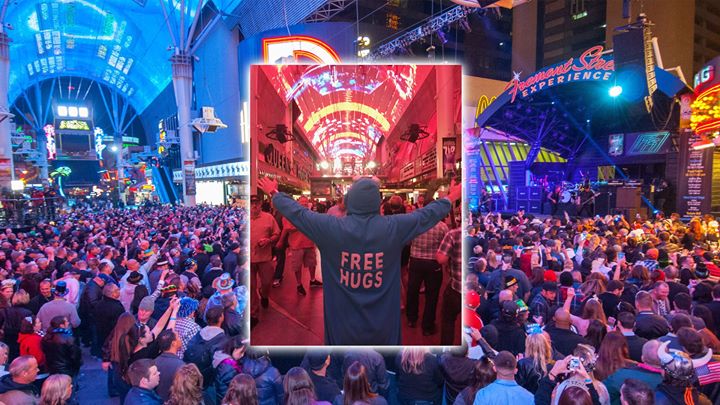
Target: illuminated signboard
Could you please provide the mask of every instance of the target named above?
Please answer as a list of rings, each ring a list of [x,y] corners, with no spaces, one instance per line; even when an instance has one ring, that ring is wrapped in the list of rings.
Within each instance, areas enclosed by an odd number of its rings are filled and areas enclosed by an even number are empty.
[[[698,95],[692,105],[692,113],[690,127],[697,133],[720,129],[720,84],[717,84]]]
[[[524,80],[520,80],[520,74],[516,73],[506,88],[511,96],[511,104],[518,96],[525,98],[545,88],[570,82],[593,81],[608,81],[612,77],[614,69],[614,61],[602,54],[603,50],[602,46],[596,46],[587,50],[578,58],[570,58],[565,62],[551,66],[535,73]]]
[[[475,126],[477,126],[477,120],[478,118],[482,113],[492,102],[496,100],[496,96],[489,98],[485,95],[482,95],[478,101],[475,114]]]
[[[290,36],[284,36],[267,38],[263,38],[262,45],[263,59],[265,63],[276,63],[290,57],[295,60],[311,61],[322,64],[328,64],[337,63],[341,61],[339,56],[335,50],[325,42],[314,37],[301,35],[292,35]]]
[[[627,155],[652,155],[663,152],[662,150],[670,134],[669,132],[650,132],[648,133],[642,133],[638,134],[634,141],[627,151]]]
[[[53,125],[49,124],[45,126],[43,128],[46,136],[47,156],[50,161],[51,160],[56,159],[57,153],[56,147],[55,130]]]
[[[706,66],[699,72],[694,76],[694,88],[696,88],[700,85],[708,82],[714,79],[714,67],[715,66],[711,65]]]
[[[63,130],[67,129],[68,130],[73,130],[90,131],[90,127],[88,121],[76,120],[60,120],[58,127],[58,129]]]

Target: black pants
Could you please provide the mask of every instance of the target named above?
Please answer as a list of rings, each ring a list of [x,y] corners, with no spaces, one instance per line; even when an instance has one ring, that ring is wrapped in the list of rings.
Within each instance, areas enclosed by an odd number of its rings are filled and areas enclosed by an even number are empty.
[[[592,217],[594,214],[594,204],[590,203],[589,203],[580,207],[578,211],[578,216],[581,217]]]
[[[441,329],[441,345],[453,345],[456,331],[456,321],[461,310],[461,294],[448,285],[443,294]]]
[[[438,262],[434,260],[418,259],[411,256],[409,264],[409,274],[406,311],[408,320],[414,322],[418,320],[419,292],[422,283],[424,282],[425,286],[425,302],[422,323],[423,330],[430,330],[434,329],[436,312],[440,289],[442,282],[442,269]]]
[[[273,255],[275,255],[277,260],[276,265],[275,271],[273,276],[274,280],[283,280],[283,275],[285,264],[286,252],[286,248],[281,248],[281,249],[273,247]]]
[[[550,202],[551,210],[551,216],[555,216],[558,210],[559,206],[559,204],[558,203],[554,203]]]

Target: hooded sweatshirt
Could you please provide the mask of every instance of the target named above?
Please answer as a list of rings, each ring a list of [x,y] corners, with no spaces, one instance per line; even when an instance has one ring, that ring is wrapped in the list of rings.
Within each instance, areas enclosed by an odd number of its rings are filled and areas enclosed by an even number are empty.
[[[323,286],[325,345],[401,345],[400,278],[401,254],[404,246],[417,236],[429,230],[450,212],[451,204],[448,199],[441,199],[409,214],[381,216],[379,211],[381,202],[378,185],[370,179],[360,179],[353,184],[346,196],[347,216],[339,217],[316,213],[303,207],[283,192],[273,195],[273,204],[279,212],[317,245],[321,253]]]

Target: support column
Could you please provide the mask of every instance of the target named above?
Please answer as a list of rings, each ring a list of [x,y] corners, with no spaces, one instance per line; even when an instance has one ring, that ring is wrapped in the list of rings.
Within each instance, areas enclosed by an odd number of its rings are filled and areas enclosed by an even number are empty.
[[[9,167],[10,172],[9,176],[2,176],[0,173],[0,188],[5,188],[10,189],[10,183],[14,178],[14,167],[11,134],[10,119],[13,115],[9,113],[8,98],[9,74],[10,63],[9,56],[9,45],[10,39],[5,32],[0,32],[0,118],[2,121],[0,124],[0,158],[4,161],[1,163],[3,172]],[[4,162],[9,161],[9,163]]]
[[[123,140],[122,142],[123,134],[116,134],[114,137],[114,143],[117,147],[116,156],[117,180],[117,188],[118,196],[119,200],[125,203],[124,189],[125,187],[123,179],[124,175],[124,171]]]
[[[182,181],[184,205],[189,206],[195,206],[196,204],[194,185],[192,190],[188,190],[188,180],[194,184],[194,171],[191,179],[186,178],[186,164],[194,169],[195,163],[192,134],[190,126],[190,107],[193,75],[192,56],[183,53],[179,53],[171,57],[173,86],[177,105],[178,125],[178,133],[180,142],[181,168],[183,175],[183,183]]]
[[[454,66],[436,66],[435,69],[437,95],[436,100],[437,122],[436,156],[437,178],[443,178],[443,138],[454,137],[454,110],[455,104],[453,99],[455,86],[453,82],[454,81],[453,72]]]

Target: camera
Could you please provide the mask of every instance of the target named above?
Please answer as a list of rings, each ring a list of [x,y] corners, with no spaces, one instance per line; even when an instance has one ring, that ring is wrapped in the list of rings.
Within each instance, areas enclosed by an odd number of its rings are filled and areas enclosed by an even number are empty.
[[[580,360],[578,357],[572,357],[569,362],[568,365],[568,369],[572,371],[577,370],[580,368],[581,361]]]

